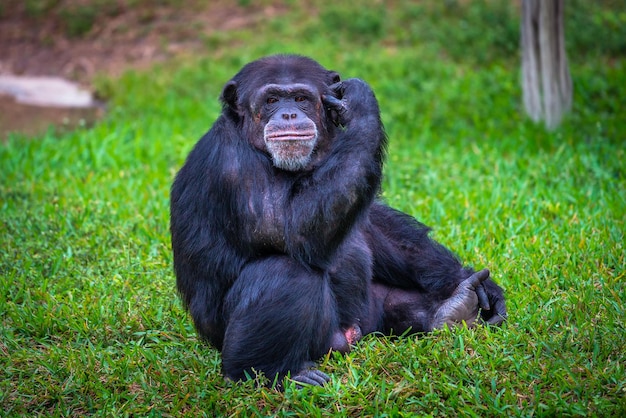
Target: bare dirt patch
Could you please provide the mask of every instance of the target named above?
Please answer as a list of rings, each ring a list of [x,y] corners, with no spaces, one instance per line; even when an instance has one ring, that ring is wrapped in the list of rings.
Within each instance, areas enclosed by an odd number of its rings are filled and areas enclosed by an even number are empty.
[[[3,0],[0,4],[0,73],[19,75],[47,75],[60,76],[88,86],[97,74],[116,76],[131,68],[148,68],[156,62],[168,60],[185,53],[200,53],[207,48],[212,36],[220,32],[254,26],[285,11],[284,5],[266,3],[260,6],[241,6],[225,0],[211,1],[196,0],[181,2],[146,0],[127,1],[123,0],[104,1],[96,0],[41,0],[37,1]],[[0,136],[11,130],[23,130],[21,126],[36,125],[40,123],[29,123],[29,119],[42,112],[16,105],[6,96],[0,102]],[[44,117],[42,124],[47,125]]]

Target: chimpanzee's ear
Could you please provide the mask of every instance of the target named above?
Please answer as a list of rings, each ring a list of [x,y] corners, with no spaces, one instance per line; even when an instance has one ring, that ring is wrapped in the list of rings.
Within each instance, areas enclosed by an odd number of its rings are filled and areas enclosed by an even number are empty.
[[[327,83],[328,85],[332,85],[341,81],[341,77],[340,77],[339,73],[338,73],[334,71],[328,71],[327,76]]]
[[[239,113],[237,89],[237,85],[235,81],[231,79],[224,87],[221,96],[221,101],[228,106],[237,113]]]

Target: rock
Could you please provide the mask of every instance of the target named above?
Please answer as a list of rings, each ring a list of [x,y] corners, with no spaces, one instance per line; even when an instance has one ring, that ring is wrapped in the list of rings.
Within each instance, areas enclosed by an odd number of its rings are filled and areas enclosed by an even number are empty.
[[[11,132],[27,136],[36,137],[46,132],[53,125],[58,132],[67,131],[79,126],[89,126],[104,114],[104,105],[93,98],[90,92],[81,88],[76,84],[58,77],[21,77],[10,75],[0,75],[0,141],[4,141]]]
[[[9,75],[0,75],[0,94],[8,95],[13,97],[17,103],[36,106],[51,107],[62,107],[82,108],[91,107],[95,105],[94,99],[89,91],[81,89],[78,85],[64,79],[56,77],[24,77]]]

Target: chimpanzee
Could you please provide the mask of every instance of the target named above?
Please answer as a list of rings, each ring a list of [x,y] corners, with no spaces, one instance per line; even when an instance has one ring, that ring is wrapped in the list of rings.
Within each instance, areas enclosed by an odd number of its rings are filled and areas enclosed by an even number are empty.
[[[177,175],[171,190],[171,229],[177,287],[200,335],[221,350],[224,376],[237,381],[260,371],[271,379],[281,379],[288,375],[298,382],[321,385],[330,378],[313,367],[313,362],[330,350],[347,351],[362,335],[377,331],[387,333],[424,332],[465,321],[469,326],[477,319],[490,324],[499,324],[507,317],[503,293],[484,270],[477,272],[462,266],[454,254],[428,237],[428,228],[411,217],[385,205],[378,199],[386,141],[377,101],[370,87],[361,79],[340,80],[340,76],[309,58],[293,55],[275,55],[249,63],[225,85],[221,97],[223,112],[208,132],[200,139]]]

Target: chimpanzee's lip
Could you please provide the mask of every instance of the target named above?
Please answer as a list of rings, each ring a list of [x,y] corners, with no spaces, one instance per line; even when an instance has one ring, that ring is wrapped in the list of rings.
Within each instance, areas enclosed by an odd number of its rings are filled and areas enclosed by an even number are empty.
[[[278,141],[302,141],[311,140],[315,139],[315,132],[281,132],[279,133],[275,133],[267,135],[267,140]]]

